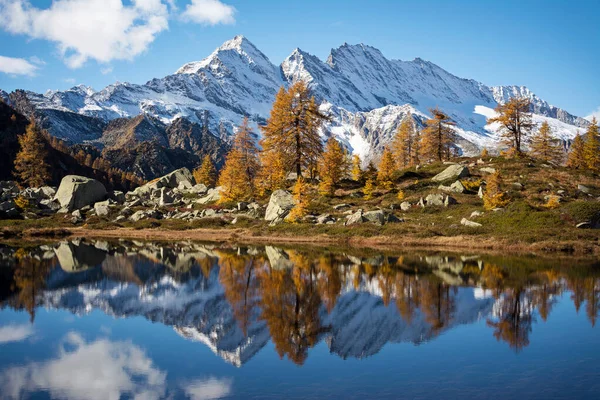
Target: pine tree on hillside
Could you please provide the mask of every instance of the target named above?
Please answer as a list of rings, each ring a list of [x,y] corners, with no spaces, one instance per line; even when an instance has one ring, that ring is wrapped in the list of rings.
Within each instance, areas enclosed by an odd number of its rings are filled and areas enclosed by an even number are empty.
[[[347,176],[349,167],[348,156],[346,152],[335,138],[332,137],[327,141],[326,146],[319,168],[319,173],[321,181],[319,188],[319,192],[324,195],[332,195],[342,179]]]
[[[352,160],[352,165],[351,176],[354,181],[361,181],[363,177],[363,172],[361,166],[361,160],[359,156],[357,155],[353,155]]]
[[[197,183],[203,184],[210,188],[215,186],[217,179],[217,175],[216,170],[212,161],[209,156],[205,156],[202,163],[200,167],[193,171],[193,175]]]
[[[426,126],[422,133],[421,150],[422,158],[427,161],[441,161],[449,159],[451,155],[451,150],[452,146],[456,140],[456,135],[451,127],[455,124],[451,121],[449,116],[438,108],[430,109],[433,118],[425,121]]]
[[[588,169],[596,172],[600,172],[600,134],[598,124],[596,118],[594,117],[591,124],[588,126],[587,131],[585,136],[584,153],[584,157],[586,165]]]
[[[383,152],[377,176],[377,182],[380,187],[387,189],[391,189],[394,184],[393,179],[393,175],[396,170],[396,167],[393,155],[386,147]]]
[[[531,104],[529,98],[519,98],[515,97],[503,104],[499,104],[495,109],[497,116],[487,120],[487,124],[491,124],[496,123],[500,124],[500,134],[504,143],[518,155],[522,155],[522,147],[534,126],[531,115]]]
[[[261,128],[264,136],[262,143],[264,152],[276,151],[285,156],[284,161],[286,172],[296,172],[298,178],[302,176],[303,170],[311,170],[316,166],[323,149],[322,142],[318,132],[323,122],[330,118],[321,113],[307,86],[303,81],[299,81],[290,87],[287,91],[282,87],[276,96],[267,124]]]
[[[585,143],[583,136],[578,133],[571,144],[569,154],[568,152],[567,165],[568,167],[578,169],[583,169],[587,168],[584,151]]]
[[[14,163],[14,174],[20,183],[32,187],[38,187],[48,183],[51,179],[50,168],[47,162],[48,153],[46,140],[41,131],[35,123],[30,123],[27,127],[25,133],[17,138],[20,146],[20,150],[17,154]]]
[[[416,150],[418,139],[417,133],[413,121],[412,116],[409,112],[402,121],[398,128],[397,132],[392,144],[392,150],[398,166],[401,167],[406,167],[414,165],[416,162],[417,157]]]
[[[255,144],[252,130],[249,126],[248,118],[244,118],[242,125],[239,128],[233,140],[232,150],[227,154],[225,164],[219,176],[218,184],[224,188],[221,194],[221,202],[247,200],[251,198],[254,193],[255,185],[255,180],[258,174],[259,168],[258,150]]]
[[[560,140],[553,137],[550,125],[545,120],[538,131],[532,136],[531,143],[531,152],[534,157],[547,162],[561,163],[563,159],[564,154]]]

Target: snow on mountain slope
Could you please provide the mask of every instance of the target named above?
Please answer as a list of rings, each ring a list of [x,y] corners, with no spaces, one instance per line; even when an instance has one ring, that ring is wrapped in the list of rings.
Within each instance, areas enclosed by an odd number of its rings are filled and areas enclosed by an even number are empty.
[[[122,117],[134,117],[141,113],[160,119],[165,124],[183,116],[208,128],[214,135],[225,136],[231,134],[244,116],[249,116],[255,124],[264,123],[279,88],[301,79],[307,82],[324,108],[331,110],[334,121],[323,130],[324,136],[337,135],[356,153],[368,158],[377,158],[409,108],[418,124],[428,113],[428,109],[438,106],[452,117],[457,126],[456,130],[461,139],[459,145],[466,154],[477,153],[482,146],[493,148],[498,144],[493,127],[486,126],[486,117],[479,110],[490,109],[514,96],[525,96],[531,99],[536,122],[547,120],[560,131],[555,133],[562,138],[570,138],[576,128],[585,128],[589,122],[545,102],[523,86],[487,86],[474,80],[459,78],[430,62],[418,58],[411,61],[389,60],[376,48],[364,45],[344,45],[332,50],[326,62],[297,48],[278,68],[244,36],[237,36],[225,43],[203,60],[185,64],[172,75],[151,80],[145,84],[116,83],[96,92],[82,85],[65,91],[50,91],[44,94],[25,93],[31,104],[39,111],[72,112],[106,121]],[[78,126],[70,130],[62,122],[60,134],[76,142]]]

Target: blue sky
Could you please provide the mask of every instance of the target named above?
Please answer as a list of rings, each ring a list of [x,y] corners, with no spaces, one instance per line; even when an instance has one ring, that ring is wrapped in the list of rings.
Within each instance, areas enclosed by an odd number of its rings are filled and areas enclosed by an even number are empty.
[[[379,48],[387,58],[408,60],[418,57],[434,62],[455,75],[478,80],[488,85],[515,84],[527,86],[542,98],[577,115],[586,116],[597,110],[600,102],[600,0],[564,1],[560,0],[446,1],[372,0],[368,1],[308,0],[294,2],[272,0],[0,0],[0,88],[8,91],[21,88],[42,92],[48,89],[65,89],[81,82],[99,89],[117,80],[138,83],[169,74],[186,62],[202,59],[225,41],[242,33],[278,65],[296,46],[325,60],[331,49],[345,43],[364,43]]]

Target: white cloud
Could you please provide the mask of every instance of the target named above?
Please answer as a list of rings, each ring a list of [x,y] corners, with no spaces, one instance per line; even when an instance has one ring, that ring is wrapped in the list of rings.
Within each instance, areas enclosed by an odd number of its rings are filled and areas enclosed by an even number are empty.
[[[113,70],[114,69],[110,66],[106,66],[108,67],[101,68],[100,72],[104,75],[110,74]]]
[[[206,379],[199,379],[191,382],[184,387],[184,391],[189,398],[193,400],[213,400],[222,398],[230,395],[232,391],[232,383],[230,379],[218,379],[213,377]]]
[[[150,399],[164,398],[166,390],[166,374],[153,366],[152,360],[148,358],[143,350],[130,342],[122,342],[103,339],[88,343],[77,333],[72,333],[66,336],[65,344],[56,358],[42,362],[34,362],[21,366],[11,367],[0,373],[0,384],[4,398],[13,399],[25,398],[28,393],[40,390],[48,390],[52,398],[59,398],[102,400],[126,397]]]
[[[14,58],[10,57],[0,56],[0,72],[16,75],[23,75],[34,76],[36,71],[37,71],[38,67],[25,59],[21,58]]]
[[[592,118],[595,117],[597,121],[600,121],[600,107],[598,107],[598,108],[585,118],[586,119],[590,121],[592,121]]]
[[[168,6],[161,0],[132,0],[131,5],[124,5],[122,0],[54,0],[49,8],[43,9],[33,6],[29,0],[0,0],[0,26],[9,33],[26,35],[33,39],[42,39],[54,42],[67,65],[72,68],[78,68],[91,59],[104,63],[114,60],[129,60],[146,50],[158,34],[168,28]]]
[[[191,0],[191,4],[187,5],[185,10],[182,15],[184,20],[208,25],[227,24],[231,24],[235,23],[234,13],[236,11],[234,7],[223,3],[218,0]]]
[[[33,335],[34,331],[31,324],[22,324],[18,325],[9,325],[0,327],[0,344],[22,341]]]

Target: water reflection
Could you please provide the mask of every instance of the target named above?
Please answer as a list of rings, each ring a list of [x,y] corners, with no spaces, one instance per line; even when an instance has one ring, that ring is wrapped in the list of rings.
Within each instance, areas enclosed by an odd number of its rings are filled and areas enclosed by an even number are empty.
[[[432,340],[447,330],[484,319],[491,334],[518,353],[528,346],[536,323],[548,320],[556,303],[566,292],[578,312],[582,307],[591,324],[595,325],[600,303],[600,276],[597,265],[585,263],[575,268],[568,261],[564,267],[558,260],[549,265],[538,259],[512,259],[493,257],[423,254],[391,254],[328,250],[317,251],[266,247],[245,247],[206,245],[185,242],[172,244],[137,242],[74,241],[29,248],[0,247],[1,262],[10,270],[10,288],[0,293],[1,305],[27,310],[34,320],[36,307],[64,309],[80,315],[98,309],[116,317],[141,316],[174,328],[183,337],[202,343],[229,363],[241,367],[271,340],[279,356],[300,365],[306,361],[310,349],[323,340],[332,353],[344,358],[362,358],[376,354],[388,343],[410,342],[417,344]],[[228,383],[209,378],[188,384],[189,396],[201,390],[228,393]],[[22,326],[0,332],[0,339],[30,335]],[[78,339],[75,353],[62,354],[70,357],[99,343],[85,343]],[[150,371],[152,382],[159,382],[160,372]],[[131,366],[119,365],[119,371],[125,371]],[[68,395],[70,388],[57,388]],[[30,370],[18,372],[29,376]]]

